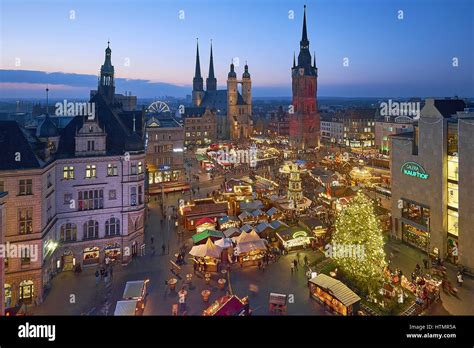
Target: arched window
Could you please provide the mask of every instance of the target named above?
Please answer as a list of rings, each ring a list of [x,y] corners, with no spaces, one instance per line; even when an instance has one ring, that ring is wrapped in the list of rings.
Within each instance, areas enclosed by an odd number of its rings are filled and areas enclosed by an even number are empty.
[[[22,303],[31,303],[34,296],[34,282],[31,280],[25,280],[19,283],[19,298]]]
[[[77,237],[77,228],[76,224],[71,223],[68,223],[61,225],[60,234],[60,241],[63,242],[76,241]]]
[[[99,225],[97,221],[93,220],[90,220],[84,223],[84,239],[91,239],[98,238],[99,232]]]
[[[105,226],[105,232],[107,236],[118,235],[120,234],[120,223],[119,219],[113,217],[106,221]]]

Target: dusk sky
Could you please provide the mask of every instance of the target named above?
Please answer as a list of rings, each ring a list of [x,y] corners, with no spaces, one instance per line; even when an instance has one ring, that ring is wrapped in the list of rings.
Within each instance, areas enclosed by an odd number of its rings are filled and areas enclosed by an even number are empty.
[[[192,0],[186,1],[170,0],[102,1],[84,0],[63,1],[47,0],[1,0],[1,32],[0,97],[42,97],[45,84],[49,82],[52,95],[86,97],[90,89],[95,88],[98,71],[104,59],[104,51],[110,38],[118,94],[127,90],[141,98],[166,94],[180,96],[190,94],[195,62],[196,38],[199,38],[203,78],[208,74],[210,39],[213,40],[215,69],[219,86],[224,86],[232,57],[238,57],[241,63],[236,72],[240,75],[247,60],[256,96],[291,96],[291,67],[294,51],[298,52],[302,26],[303,4],[307,4],[308,33],[311,53],[315,52],[319,71],[318,96],[358,97],[387,96],[474,96],[474,2],[470,0],[294,0],[290,1],[266,0]],[[60,72],[66,75],[50,75],[39,72]],[[349,67],[342,66],[344,57],[349,58]],[[453,57],[458,59],[459,67],[453,67]],[[403,10],[403,19],[398,19],[398,10]],[[180,11],[184,11],[184,19],[180,19]],[[76,19],[69,19],[73,10]]]

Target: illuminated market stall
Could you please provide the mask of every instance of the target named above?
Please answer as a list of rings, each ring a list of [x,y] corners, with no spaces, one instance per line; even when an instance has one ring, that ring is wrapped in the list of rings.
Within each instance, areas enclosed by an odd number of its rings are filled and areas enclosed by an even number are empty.
[[[222,248],[216,245],[212,241],[210,237],[205,244],[197,245],[193,246],[189,253],[189,254],[193,256],[193,260],[196,264],[197,268],[206,272],[218,272],[218,265],[220,261],[222,253]]]
[[[250,311],[248,297],[245,297],[241,299],[234,295],[228,295],[222,297],[217,300],[209,307],[203,311],[203,316],[250,316]]]
[[[214,230],[216,227],[216,223],[214,220],[214,219],[207,217],[199,219],[195,222],[196,230],[197,233],[200,233],[206,230]]]
[[[236,246],[234,250],[234,253],[237,257],[238,262],[240,263],[241,267],[258,265],[258,264],[263,258],[266,253],[267,249],[266,241],[260,238],[255,231],[248,232],[250,233],[242,232],[240,236],[236,238]]]
[[[320,274],[308,281],[309,286],[310,296],[315,299],[336,314],[346,316],[357,314],[360,304],[361,298],[340,281],[324,274]]]
[[[310,247],[313,240],[315,240],[311,233],[304,229],[298,226],[294,226],[296,227],[291,227],[286,229],[280,230],[276,232],[276,236],[280,243],[283,248],[287,251],[291,251],[295,250],[304,249]]]

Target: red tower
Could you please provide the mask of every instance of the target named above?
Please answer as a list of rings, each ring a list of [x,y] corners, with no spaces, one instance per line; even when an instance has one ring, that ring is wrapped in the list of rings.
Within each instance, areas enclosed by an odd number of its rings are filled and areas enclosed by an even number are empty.
[[[298,149],[305,149],[314,148],[319,146],[319,130],[320,124],[319,115],[317,107],[317,70],[314,56],[313,65],[309,49],[309,43],[307,35],[306,20],[306,6],[304,6],[304,14],[302,36],[300,43],[300,51],[298,57],[298,63],[297,65],[294,56],[292,71],[292,97],[293,113],[290,113],[290,145]]]

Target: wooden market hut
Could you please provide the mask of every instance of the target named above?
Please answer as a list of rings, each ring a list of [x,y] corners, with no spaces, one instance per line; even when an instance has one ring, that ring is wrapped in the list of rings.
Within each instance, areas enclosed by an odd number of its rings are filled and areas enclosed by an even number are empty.
[[[345,316],[356,315],[359,309],[361,298],[340,281],[324,274],[320,274],[308,281],[309,286],[310,296],[328,308],[336,314]]]

